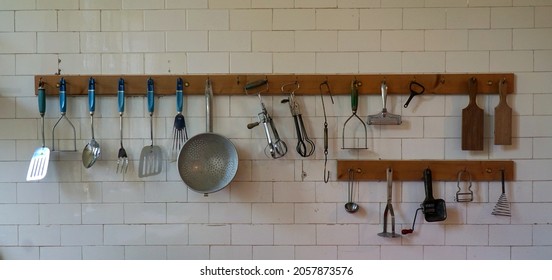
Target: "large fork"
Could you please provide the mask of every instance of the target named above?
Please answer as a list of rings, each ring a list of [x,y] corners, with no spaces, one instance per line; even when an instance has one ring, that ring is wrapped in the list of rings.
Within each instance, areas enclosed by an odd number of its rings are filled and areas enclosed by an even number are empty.
[[[120,148],[118,152],[117,167],[117,173],[126,173],[128,166],[128,159],[126,151],[123,146],[123,131],[122,127],[123,123],[123,117],[125,99],[124,94],[124,80],[119,78],[118,95],[118,102],[120,121]]]

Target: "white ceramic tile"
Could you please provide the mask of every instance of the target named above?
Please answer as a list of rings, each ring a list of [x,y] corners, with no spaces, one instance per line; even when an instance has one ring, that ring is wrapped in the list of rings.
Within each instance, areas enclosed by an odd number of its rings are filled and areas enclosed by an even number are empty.
[[[316,56],[316,73],[357,73],[359,68],[358,61],[358,55],[355,53],[318,53]]]
[[[18,227],[16,226],[0,226],[0,246],[17,246],[18,242]]]
[[[82,256],[83,260],[124,260],[124,246],[82,246]]]
[[[187,30],[229,30],[229,10],[218,9],[214,10],[196,9],[198,10],[187,10]],[[206,22],[205,18],[209,18],[210,20]]]
[[[204,260],[209,259],[209,246],[167,246],[167,259],[172,260]]]
[[[328,260],[337,259],[337,246],[295,246],[295,258],[298,260]]]
[[[361,9],[360,12],[360,29],[363,30],[365,29],[376,30],[401,29],[403,26],[403,9]]]
[[[486,29],[490,28],[490,8],[458,8],[456,9],[451,9],[447,10],[446,19],[446,27],[449,29]]]
[[[272,260],[293,259],[294,257],[294,246],[253,246],[253,254],[252,259],[257,260]]]
[[[122,52],[123,47],[122,42],[122,33],[118,32],[81,32],[80,35],[80,48],[81,52],[88,53],[115,53]],[[64,42],[63,45],[66,45],[65,41],[58,41],[60,42]],[[40,42],[40,36],[39,38],[39,44]]]
[[[311,30],[315,29],[316,25],[316,17],[314,9],[273,9],[273,30]]]
[[[61,227],[61,245],[64,246],[87,245],[102,245],[103,243],[104,230],[102,225],[65,225]]]
[[[43,260],[80,260],[82,257],[82,252],[81,247],[40,247],[40,259]]]
[[[275,53],[273,57],[273,71],[276,73],[292,73],[290,72],[299,73],[315,73],[315,53]]]
[[[64,11],[58,11],[58,31],[100,31],[101,22],[100,21],[100,11],[94,11],[90,10],[82,11]]]
[[[265,224],[269,223],[276,224],[289,223],[293,223],[294,219],[294,213],[293,204],[287,203],[256,203],[252,205],[252,222],[256,224]]]
[[[336,225],[317,225],[316,229],[317,233],[316,237],[318,245],[357,245],[359,241],[358,235],[359,233],[358,229],[358,225],[348,225],[338,224]]]
[[[296,182],[284,183],[274,182],[274,202],[314,202],[315,198],[315,184],[311,182],[309,183]]]
[[[467,30],[425,30],[425,51],[459,51],[468,49],[468,34]]]
[[[81,10],[82,9],[106,9],[106,10],[110,9],[117,10],[122,8],[122,0],[114,0],[116,1],[108,0],[80,0],[79,5]]]
[[[251,32],[247,31],[209,31],[209,51],[213,52],[226,51],[232,52],[245,51],[251,51]]]
[[[39,206],[40,224],[46,225],[53,224],[81,224],[81,217],[82,212],[80,204],[41,204]]]
[[[379,31],[338,31],[338,51],[342,52],[345,51],[376,51],[380,50],[381,41],[380,43],[381,36]]]
[[[235,10],[230,10],[229,18],[230,22],[230,30],[272,30],[272,10],[268,9],[237,9]]]
[[[299,52],[312,51],[337,51],[337,31],[295,31],[295,50]]]
[[[544,50],[552,48],[552,41],[549,37],[549,34],[551,34],[552,30],[551,28],[541,28],[539,29],[517,29],[513,30],[513,46],[514,50]]]
[[[140,31],[144,30],[144,15],[143,11],[137,10],[101,10],[101,31]]]
[[[541,6],[535,9],[535,27],[552,27],[552,20],[549,16],[552,11],[552,7],[547,7]]]
[[[17,187],[17,203],[58,203],[59,199],[60,191],[59,184],[55,183],[19,183]]]
[[[145,9],[143,10],[150,9],[163,9],[164,7],[164,0],[122,0],[122,8],[125,9]]]
[[[511,255],[510,251],[510,247],[505,246],[501,247],[497,246],[490,247],[476,246],[471,247],[467,247],[467,259],[470,260],[509,260]]]
[[[489,231],[488,226],[484,225],[447,225],[445,233],[445,245],[489,245]]]
[[[252,257],[252,250],[251,246],[211,246],[210,255],[210,259],[215,260],[250,260]]]
[[[2,249],[3,259],[6,260],[36,260],[40,258],[39,249],[39,247],[13,247],[9,246],[11,247],[0,247]]]
[[[296,203],[295,206],[295,223],[336,223],[336,214],[335,210],[336,205],[332,203]]]
[[[338,0],[338,7],[341,8],[373,8],[380,7],[380,1],[378,0]]]
[[[12,11],[0,11],[0,30],[4,32],[11,32],[15,31],[14,28],[15,23],[14,16],[16,14]]]
[[[82,224],[119,224],[123,223],[124,218],[123,213],[123,204],[82,204]]]
[[[230,231],[231,233],[231,225],[207,224],[203,224],[199,225],[189,225],[189,245],[221,245],[230,244],[231,240]]]
[[[209,206],[209,223],[227,223],[229,224],[234,223],[250,223],[252,215],[251,204],[247,203],[210,203]]]
[[[345,260],[376,260],[380,258],[380,247],[376,246],[338,246],[338,259]]]
[[[489,52],[479,51],[477,52],[447,52],[446,57],[446,72],[454,72],[463,73],[470,72],[474,73],[487,72],[490,66]]]
[[[15,32],[34,31],[57,31],[57,16],[56,11],[17,11],[15,14]]]
[[[208,0],[167,0],[165,4],[167,9],[174,9],[193,8],[207,8],[208,6]]]
[[[148,10],[144,11],[144,26],[145,30],[150,31],[158,31],[181,30],[186,30],[186,10],[174,9],[176,10]]]
[[[534,26],[534,9],[531,7],[492,7],[491,10],[491,28],[530,28]]]
[[[231,229],[232,245],[270,245],[274,244],[274,225],[246,225],[234,224]]]
[[[19,226],[19,235],[18,237],[20,246],[53,246],[60,245],[60,225],[30,225],[26,226]]]
[[[381,0],[381,6],[384,7],[423,7],[424,5],[425,0]]]
[[[166,246],[125,246],[125,260],[163,260],[167,259]]]
[[[400,259],[413,260],[419,260],[423,259],[423,246],[407,246],[409,247],[401,246],[382,246],[381,253],[381,260],[396,260]]]
[[[166,223],[166,204],[162,203],[128,203],[124,205],[124,222],[127,224],[149,224]]]
[[[447,10],[442,8],[410,8],[403,10],[403,27],[406,29],[440,29],[445,28],[446,24],[446,15]]]
[[[151,245],[183,245],[188,244],[188,225],[182,224],[176,224],[172,225],[146,225],[146,244]]]
[[[141,245],[145,244],[145,225],[104,225],[104,245]]]
[[[359,10],[355,9],[317,9],[316,12],[316,29],[321,30],[354,30],[358,29],[359,25]]]
[[[187,58],[188,66],[188,73],[229,73],[229,54],[222,52],[218,53],[189,53]]]
[[[422,51],[424,48],[424,32],[420,30],[383,30],[382,35],[381,42],[382,40],[381,49],[383,51]],[[404,44],[404,42],[409,42],[408,44]]]
[[[466,260],[466,251],[465,247],[459,246],[424,246],[424,260]]]
[[[296,225],[274,225],[274,245],[314,245],[316,242],[316,229],[315,225],[294,224]]]
[[[36,53],[36,37],[35,33],[31,32],[24,32],[10,33],[6,32],[0,34],[0,41],[3,42],[3,46],[0,52],[5,54],[10,53]]]
[[[521,246],[517,247],[512,247],[511,258],[513,260],[546,260],[551,253],[548,247],[547,246],[541,247],[524,246]]]
[[[492,29],[488,30],[482,29],[484,30],[469,30],[468,40],[469,50],[512,50],[512,30],[506,29]]]

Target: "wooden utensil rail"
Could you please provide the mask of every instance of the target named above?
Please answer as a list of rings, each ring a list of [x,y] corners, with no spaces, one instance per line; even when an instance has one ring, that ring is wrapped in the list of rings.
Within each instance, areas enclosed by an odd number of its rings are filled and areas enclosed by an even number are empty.
[[[320,95],[320,84],[327,81],[332,93],[338,95],[349,95],[353,79],[359,82],[358,90],[361,95],[373,94],[377,95],[381,94],[380,87],[382,81],[386,80],[389,94],[410,94],[409,84],[413,81],[420,83],[426,88],[425,94],[468,94],[468,79],[472,77],[476,78],[478,82],[478,94],[498,94],[498,85],[500,80],[504,78],[508,85],[506,94],[514,94],[515,82],[513,73],[480,73],[476,74],[357,74],[338,74],[334,75],[316,74],[271,74],[267,75],[253,74],[220,74],[144,75],[35,75],[35,95],[40,81],[44,82],[44,86],[47,95],[58,95],[59,80],[63,77],[66,81],[67,87],[67,95],[75,96],[86,95],[88,90],[88,79],[93,76],[97,84],[95,91],[97,95],[116,95],[117,91],[118,81],[122,77],[125,81],[125,95],[146,96],[147,79],[151,77],[155,81],[155,95],[175,95],[176,79],[180,76],[184,81],[184,93],[188,95],[203,95],[205,82],[209,78],[212,82],[214,95],[245,95],[244,86],[249,83],[261,79],[268,79],[269,89],[266,94],[282,94],[280,87],[284,84],[297,81],[300,87],[296,95]]]
[[[433,180],[440,181],[457,181],[459,171],[466,171],[470,173],[473,181],[501,181],[501,170],[504,170],[505,181],[514,181],[514,161],[491,161],[449,160],[337,160],[337,178],[341,181],[348,181],[348,169],[360,171],[354,175],[356,180],[365,181],[382,181],[386,180],[386,168],[393,168],[393,179],[399,181],[421,181],[423,178],[423,170],[429,167],[432,171]]]

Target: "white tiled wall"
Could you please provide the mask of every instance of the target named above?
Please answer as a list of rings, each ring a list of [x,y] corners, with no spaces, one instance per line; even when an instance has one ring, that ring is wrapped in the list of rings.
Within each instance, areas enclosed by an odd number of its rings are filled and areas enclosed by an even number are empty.
[[[0,259],[552,259],[552,188],[552,108],[552,1],[488,0],[162,0],[0,0]],[[334,105],[326,101],[330,134],[330,183],[323,183],[323,113],[319,97],[300,97],[308,130],[318,147],[314,157],[303,159],[292,148],[282,160],[267,159],[263,153],[264,137],[260,129],[246,130],[246,124],[254,120],[259,109],[257,99],[244,96],[215,96],[215,131],[228,136],[238,147],[240,162],[238,174],[230,186],[207,197],[189,190],[181,181],[174,162],[168,160],[161,175],[140,180],[136,171],[141,148],[149,142],[144,98],[127,98],[124,140],[132,162],[125,176],[114,173],[118,147],[116,98],[100,97],[97,104],[96,137],[102,146],[102,158],[88,171],[81,166],[79,153],[52,153],[48,175],[42,182],[25,182],[25,175],[33,150],[40,145],[40,124],[33,87],[34,74],[66,74],[98,75],[106,74],[287,73],[455,73],[515,72],[517,93],[507,99],[513,108],[514,139],[511,147],[493,146],[492,131],[496,96],[481,96],[477,102],[486,109],[486,144],[483,152],[467,152],[460,149],[460,115],[468,100],[461,96],[416,96],[408,109],[401,108],[407,97],[390,96],[388,107],[405,118],[403,126],[369,128],[369,151],[341,151],[341,128],[350,111],[348,96],[336,96]],[[345,212],[343,205],[347,199],[346,183],[336,181],[336,159],[514,159],[517,181],[505,184],[512,210],[511,218],[490,215],[500,193],[500,183],[477,182],[474,203],[454,203],[457,182],[435,182],[437,196],[446,199],[449,217],[444,223],[417,223],[415,234],[392,240],[379,237],[385,200],[385,183],[361,182],[355,197],[362,209],[354,215]],[[421,182],[396,182],[393,200],[399,229],[410,227],[415,210],[424,196]],[[167,157],[172,135],[175,97],[156,99],[155,136]],[[281,105],[279,96],[264,97],[288,146],[294,147],[294,128],[286,105]],[[70,97],[68,115],[77,127],[78,150],[90,136],[85,98]],[[204,99],[200,96],[185,97],[185,113],[190,135],[204,132]],[[58,100],[48,98],[46,118],[47,146],[51,144],[51,129],[58,116]],[[380,97],[370,96],[360,100],[359,114],[364,117],[381,109]]]

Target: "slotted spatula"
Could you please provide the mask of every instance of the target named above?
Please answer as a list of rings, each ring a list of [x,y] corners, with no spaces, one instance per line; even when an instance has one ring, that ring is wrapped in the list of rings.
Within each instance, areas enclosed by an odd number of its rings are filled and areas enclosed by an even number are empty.
[[[478,106],[476,101],[477,89],[477,81],[475,77],[469,79],[468,87],[469,99],[469,104],[462,111],[462,150],[483,150],[484,138],[484,111]]]
[[[151,145],[143,147],[140,157],[139,166],[139,170],[138,175],[140,178],[157,175],[162,172],[162,154],[160,146],[155,146],[153,140],[153,123],[154,101],[154,83],[152,78],[148,78],[147,93],[148,109],[150,117],[150,129]]]
[[[28,181],[34,181],[43,179],[46,176],[48,168],[50,152],[49,148],[45,146],[44,126],[45,102],[45,90],[42,83],[40,81],[38,91],[38,103],[39,111],[42,121],[42,147],[36,149],[32,157],[27,174],[26,179]]]
[[[506,98],[507,94],[506,79],[501,79],[499,83],[499,95],[500,99],[499,103],[495,108],[494,133],[494,145],[512,145],[512,108],[508,104]]]

